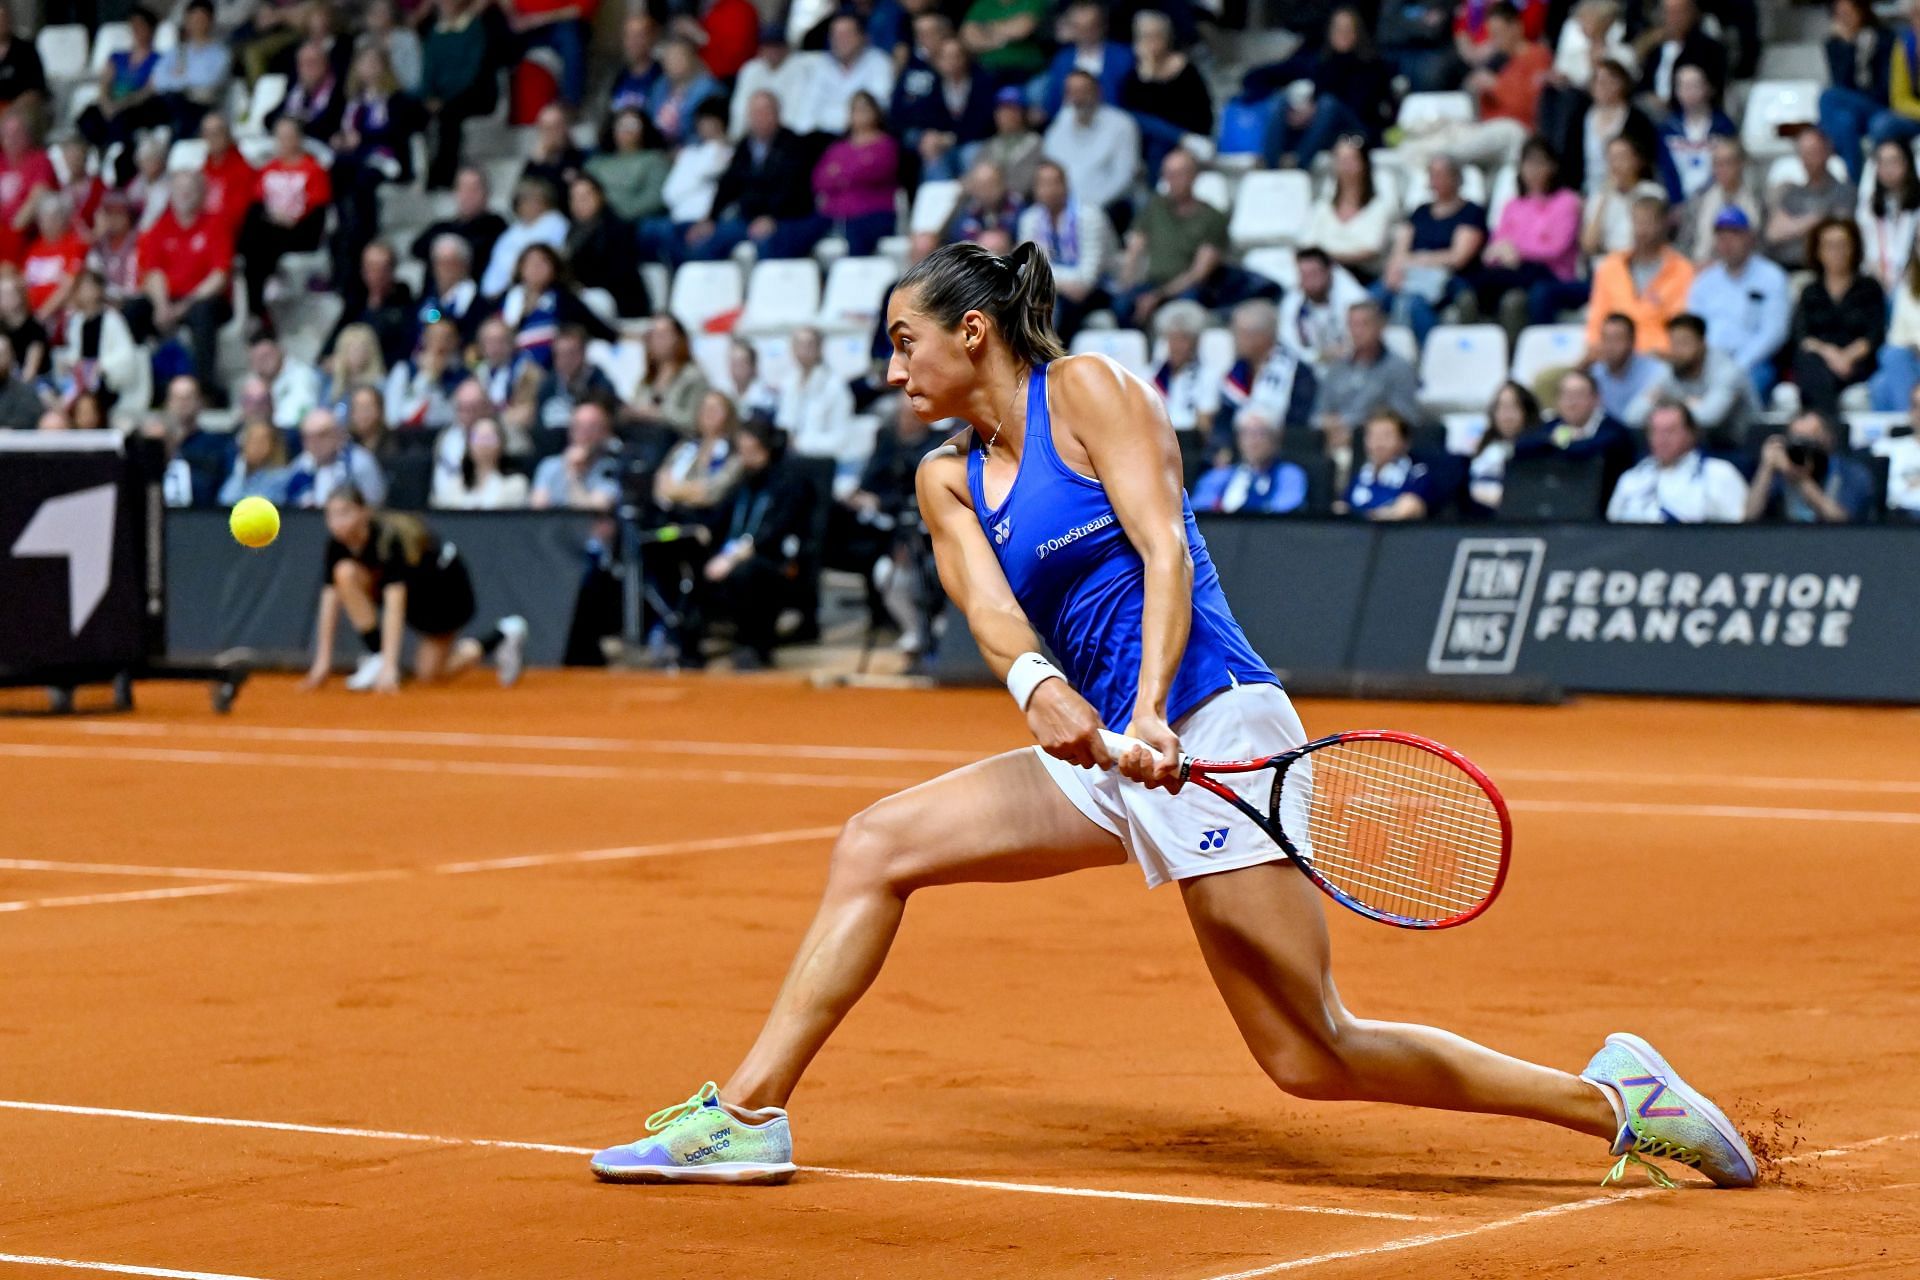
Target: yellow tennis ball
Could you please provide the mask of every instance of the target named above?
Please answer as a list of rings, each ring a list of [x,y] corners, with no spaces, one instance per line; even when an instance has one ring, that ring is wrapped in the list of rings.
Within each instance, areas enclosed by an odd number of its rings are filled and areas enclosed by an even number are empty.
[[[252,496],[242,499],[231,508],[229,523],[232,535],[239,543],[250,548],[262,548],[273,542],[279,533],[281,521],[278,509],[264,497]]]

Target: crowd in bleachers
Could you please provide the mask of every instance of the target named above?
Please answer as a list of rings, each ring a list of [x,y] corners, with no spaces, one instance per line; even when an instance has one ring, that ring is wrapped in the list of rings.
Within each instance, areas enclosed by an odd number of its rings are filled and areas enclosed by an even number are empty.
[[[577,508],[709,531],[647,561],[657,611],[697,638],[704,617],[728,615],[762,658],[781,606],[807,607],[820,564],[867,573],[876,610],[918,640],[929,590],[912,531],[911,462],[933,439],[885,394],[880,311],[898,271],[945,240],[1040,244],[1059,282],[1058,326],[1075,351],[1103,351],[1157,384],[1183,441],[1197,508],[1390,519],[1863,520],[1920,511],[1920,271],[1916,29],[1853,0],[1836,0],[1827,37],[1762,49],[1762,16],[1784,31],[1797,15],[1742,0],[1416,0],[1379,6],[1282,5],[1287,34],[1227,31],[1244,19],[1194,0],[1112,5],[1083,0],[801,0],[778,14],[744,0],[655,0],[620,19],[557,0],[184,0],[174,9],[16,31],[0,6],[0,428],[139,430],[168,442],[170,501],[208,506],[251,494],[312,506],[342,483],[397,506]]]

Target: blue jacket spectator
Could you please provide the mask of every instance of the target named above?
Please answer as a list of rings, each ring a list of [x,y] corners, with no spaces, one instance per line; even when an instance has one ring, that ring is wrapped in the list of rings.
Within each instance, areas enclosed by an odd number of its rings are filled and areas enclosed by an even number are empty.
[[[1064,11],[1059,24],[1062,45],[1037,83],[1034,102],[1049,119],[1062,109],[1067,78],[1073,72],[1080,69],[1094,76],[1100,86],[1102,102],[1117,104],[1121,85],[1134,68],[1134,54],[1129,46],[1108,40],[1106,6],[1089,0],[1076,0]]]
[[[993,81],[971,58],[960,41],[952,39],[935,52],[930,83],[913,73],[901,77],[895,87],[891,125],[906,147],[918,151],[925,167],[924,178],[953,180],[966,170],[978,145],[995,132],[994,114],[997,99]]]
[[[1250,408],[1237,415],[1234,431],[1240,461],[1216,465],[1200,477],[1193,491],[1192,506],[1197,511],[1235,513],[1281,514],[1300,510],[1307,500],[1308,478],[1302,467],[1279,456],[1282,427],[1262,410]]]
[[[650,91],[645,112],[669,142],[676,147],[694,137],[693,119],[696,108],[709,98],[725,98],[725,91],[718,81],[708,73],[691,43],[677,36],[662,43],[660,50],[662,75]]]
[[[1243,83],[1243,95],[1250,100],[1274,99],[1262,156],[1269,167],[1281,167],[1285,159],[1303,169],[1342,135],[1359,133],[1376,145],[1396,112],[1392,67],[1372,51],[1357,13],[1343,7],[1330,18],[1325,46],[1249,72]],[[1301,80],[1312,84],[1311,96],[1275,96]]]
[[[1891,67],[1896,39],[1882,28],[1869,0],[1836,0],[1832,7],[1831,25],[1824,46],[1829,82],[1819,98],[1819,126],[1833,140],[1854,182],[1858,183],[1863,173],[1861,146],[1876,118],[1887,111],[1891,100]]]
[[[1774,362],[1789,333],[1792,311],[1787,274],[1779,265],[1755,253],[1756,232],[1745,210],[1730,205],[1717,216],[1713,224],[1714,261],[1696,275],[1687,299],[1687,311],[1703,319],[1709,348],[1729,354],[1754,379],[1756,394],[1764,399],[1776,380]]]
[[[1713,88],[1700,67],[1682,66],[1674,75],[1676,106],[1659,124],[1658,137],[1667,162],[1661,166],[1663,179],[1668,182],[1670,198],[1677,204],[1690,199],[1712,185],[1712,148],[1715,137],[1737,137],[1738,130],[1729,117],[1713,105]]]
[[[1237,358],[1220,387],[1220,404],[1213,423],[1208,447],[1217,454],[1226,454],[1234,445],[1236,415],[1249,406],[1287,426],[1308,426],[1317,395],[1317,382],[1311,367],[1278,341],[1277,312],[1270,302],[1254,300],[1237,307],[1231,320]]]
[[[1557,417],[1521,436],[1514,442],[1513,459],[1518,460],[1533,457],[1601,458],[1603,469],[1603,498],[1610,494],[1619,477],[1635,463],[1637,449],[1628,428],[1603,410],[1594,378],[1583,370],[1573,369],[1562,375],[1556,398]]]
[[[1438,503],[1438,486],[1427,465],[1411,453],[1411,432],[1407,422],[1390,412],[1380,412],[1367,420],[1358,457],[1363,459],[1355,469],[1339,510],[1375,521],[1423,520]]]
[[[1624,315],[1616,314],[1606,318],[1602,325],[1596,360],[1587,369],[1599,394],[1601,411],[1611,417],[1625,421],[1630,405],[1658,381],[1664,369],[1664,363],[1656,356],[1636,351],[1636,327],[1632,319]]]
[[[644,16],[631,16],[626,19],[622,28],[622,53],[621,70],[614,83],[608,108],[609,116],[627,110],[646,110],[650,103],[656,86],[665,75],[654,55],[655,27],[651,19]]]

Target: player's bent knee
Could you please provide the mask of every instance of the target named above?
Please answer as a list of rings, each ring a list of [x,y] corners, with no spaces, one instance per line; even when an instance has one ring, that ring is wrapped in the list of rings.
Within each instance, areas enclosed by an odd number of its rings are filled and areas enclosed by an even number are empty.
[[[830,882],[846,887],[892,889],[905,893],[898,885],[900,846],[891,833],[894,825],[885,817],[884,802],[853,815],[843,827],[834,847],[830,867]]]
[[[366,567],[352,560],[344,559],[335,564],[332,571],[332,581],[336,587],[348,589],[365,590],[371,582],[371,576]]]

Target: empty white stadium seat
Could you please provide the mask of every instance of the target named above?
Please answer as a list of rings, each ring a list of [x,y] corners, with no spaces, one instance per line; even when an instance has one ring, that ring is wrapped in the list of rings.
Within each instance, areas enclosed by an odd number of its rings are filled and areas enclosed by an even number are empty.
[[[951,217],[962,196],[961,184],[957,181],[937,180],[922,183],[915,194],[909,220],[911,232],[934,234],[941,231]]]
[[[666,309],[670,294],[671,272],[666,265],[659,263],[643,263],[640,268],[642,280],[647,290],[652,309],[656,313]]]
[[[183,138],[174,142],[169,150],[167,166],[169,172],[190,172],[204,169],[208,151],[207,143],[198,138]]]
[[[267,133],[266,120],[269,114],[281,105],[287,95],[289,84],[287,76],[280,73],[265,73],[253,84],[244,116],[236,127],[236,133],[263,136]]]
[[[154,31],[153,47],[156,52],[166,52],[176,49],[179,43],[179,31],[177,23],[170,18],[157,24]]]
[[[1818,118],[1818,101],[1822,86],[1818,80],[1769,80],[1754,83],[1749,93],[1741,126],[1741,139],[1749,155],[1756,159],[1766,159],[1791,152],[1793,148],[1790,139],[1781,135],[1780,126],[1816,122]]]
[[[1091,352],[1107,355],[1130,371],[1144,378],[1152,378],[1152,367],[1149,361],[1149,344],[1146,335],[1140,331],[1131,329],[1112,329],[1106,330],[1084,329],[1074,338],[1071,349],[1076,354]]]
[[[1241,259],[1244,269],[1273,281],[1290,290],[1298,286],[1298,271],[1295,252],[1291,247],[1277,246],[1251,250]]]
[[[1204,171],[1195,176],[1194,193],[1196,198],[1225,214],[1232,210],[1234,195],[1232,182],[1225,174],[1214,171]]]
[[[758,377],[770,386],[776,388],[783,388],[791,382],[794,370],[790,341],[786,334],[772,334],[753,339],[751,343],[756,352]]]
[[[1202,332],[1198,345],[1198,357],[1205,377],[1215,382],[1223,380],[1235,362],[1236,356],[1231,329],[1216,326]]]
[[[1404,325],[1390,324],[1384,328],[1382,336],[1383,344],[1389,352],[1398,355],[1417,368],[1419,360],[1419,344],[1411,328]]]
[[[872,374],[872,359],[869,334],[862,332],[843,331],[827,335],[823,348],[825,363],[840,376],[850,381]]]
[[[1586,337],[1584,325],[1537,325],[1528,327],[1521,332],[1514,348],[1511,369],[1512,379],[1531,390],[1536,379],[1544,370],[1572,367],[1580,362],[1586,351]]]
[[[1508,343],[1505,331],[1496,324],[1439,325],[1429,333],[1420,364],[1421,400],[1434,411],[1484,409],[1496,389],[1506,379],[1509,364]]]
[[[596,317],[610,325],[618,325],[619,319],[617,303],[611,292],[603,288],[589,286],[579,290],[580,299]]]
[[[786,332],[797,326],[811,324],[820,308],[821,285],[817,265],[809,258],[797,259],[767,259],[756,263],[749,278],[744,309],[736,330],[743,333]]]
[[[59,24],[42,28],[35,37],[35,47],[49,82],[57,84],[78,81],[88,75],[90,43],[87,28],[79,24]]]
[[[731,261],[718,262],[690,262],[682,265],[673,277],[669,310],[691,333],[703,332],[709,320],[740,309],[743,299],[743,287],[740,271]]]
[[[1472,97],[1468,93],[1455,91],[1409,93],[1402,101],[1397,121],[1400,128],[1411,135],[1429,132],[1447,123],[1474,121],[1478,116]]]
[[[692,336],[690,346],[695,363],[706,377],[710,385],[720,387],[730,386],[730,353],[733,339],[729,335],[697,333]]]
[[[100,25],[94,35],[91,47],[90,68],[95,75],[106,66],[113,53],[131,48],[133,43],[131,27],[125,22],[108,22]]]
[[[645,349],[641,343],[632,341],[609,342],[597,339],[589,341],[587,352],[589,362],[603,372],[622,401],[630,400],[645,377],[646,367]]]
[[[1889,437],[1890,432],[1907,424],[1909,416],[1906,411],[1868,411],[1851,412],[1846,417],[1851,447],[1855,449],[1875,449]]]
[[[1509,163],[1498,170],[1492,180],[1487,206],[1489,235],[1497,227],[1500,216],[1509,201],[1518,194],[1518,170],[1515,164]]]
[[[1761,50],[1755,78],[1760,81],[1795,80],[1822,80],[1828,75],[1823,47],[1816,41],[1767,43]]]
[[[1485,432],[1487,421],[1485,412],[1455,412],[1442,415],[1442,423],[1446,436],[1447,452],[1458,455],[1471,455],[1478,446]]]
[[[899,273],[896,263],[887,256],[841,257],[829,269],[824,290],[814,323],[824,330],[869,332],[876,323],[883,300]]]
[[[1260,170],[1246,175],[1237,194],[1230,217],[1229,234],[1234,245],[1244,248],[1298,243],[1312,204],[1312,190],[1310,176],[1299,170]]]

